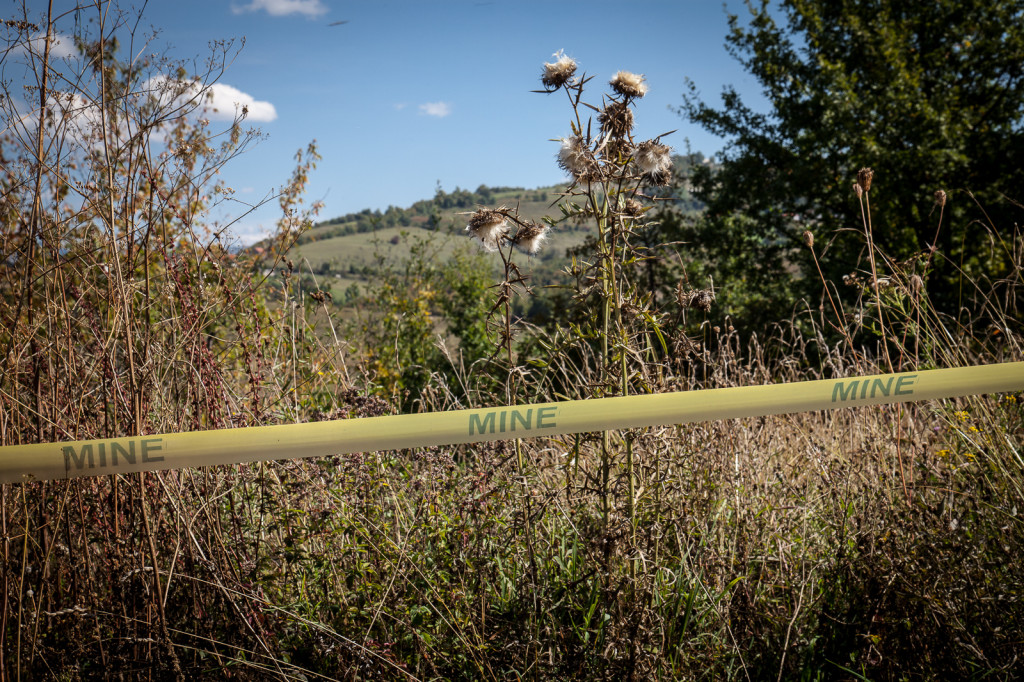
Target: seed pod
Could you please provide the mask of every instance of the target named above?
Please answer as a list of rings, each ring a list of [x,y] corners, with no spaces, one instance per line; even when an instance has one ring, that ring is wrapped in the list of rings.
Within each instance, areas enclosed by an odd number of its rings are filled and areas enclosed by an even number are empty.
[[[864,192],[870,192],[874,171],[870,168],[865,167],[858,171],[857,182]]]
[[[627,102],[611,102],[598,114],[598,121],[604,134],[609,135],[614,138],[622,138],[627,136],[632,130],[634,123],[634,115]]]
[[[571,58],[567,56],[561,50],[554,54],[556,61],[544,64],[544,71],[541,78],[543,85],[548,88],[554,90],[569,82],[572,78],[577,68],[577,63]]]
[[[505,238],[508,230],[508,224],[505,215],[498,210],[480,209],[472,215],[466,229],[480,244],[486,251],[495,251]]]
[[[610,79],[610,84],[617,93],[629,98],[641,98],[647,93],[648,87],[644,81],[644,76],[625,71],[619,71]]]

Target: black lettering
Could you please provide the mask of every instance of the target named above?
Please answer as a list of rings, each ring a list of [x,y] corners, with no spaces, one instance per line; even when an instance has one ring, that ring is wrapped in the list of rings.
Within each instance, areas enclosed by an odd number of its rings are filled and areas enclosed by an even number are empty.
[[[486,414],[483,418],[478,414],[470,414],[469,419],[469,435],[474,435],[474,427],[476,427],[478,433],[483,434],[488,432],[493,434],[495,430],[495,413],[491,412]]]
[[[164,461],[164,456],[152,456],[148,453],[162,450],[162,446],[158,444],[162,442],[162,438],[150,438],[141,440],[141,460],[143,463],[148,462],[159,462]]]
[[[555,405],[538,409],[536,428],[540,429],[545,428],[552,428],[556,426],[554,419],[557,408]],[[550,417],[550,422],[544,421]]]
[[[113,441],[110,445],[110,450],[111,466],[116,466],[118,454],[124,458],[125,462],[131,464],[135,464],[136,460],[135,445],[135,441],[128,441],[128,447],[127,451],[119,442]]]
[[[881,389],[882,395],[889,396],[893,381],[893,377],[890,376],[884,383],[882,379],[875,379],[872,385],[871,392],[871,396],[874,397],[877,393],[877,389]]]
[[[521,423],[527,431],[531,429],[532,413],[532,408],[525,410],[525,418],[519,410],[512,410],[511,421],[511,430],[515,432],[517,421]]]
[[[853,380],[847,384],[847,389],[844,391],[844,383],[840,381],[837,381],[834,387],[832,397],[832,402],[843,401],[856,398],[856,391],[859,381],[857,380]]]
[[[80,453],[76,454],[73,446],[68,445],[62,447],[66,468],[73,467],[80,470],[84,468],[86,464],[86,460],[88,460],[88,468],[94,468],[93,452],[91,444],[83,444]]]
[[[897,379],[894,394],[898,396],[901,395],[910,395],[914,392],[912,388],[903,391],[904,384],[912,385],[918,375],[913,374],[908,375],[901,376]]]

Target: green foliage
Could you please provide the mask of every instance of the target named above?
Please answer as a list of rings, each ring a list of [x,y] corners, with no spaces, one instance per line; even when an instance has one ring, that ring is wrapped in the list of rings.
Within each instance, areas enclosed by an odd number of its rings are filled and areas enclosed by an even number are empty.
[[[405,411],[411,410],[422,397],[422,393],[437,377],[455,393],[464,393],[466,371],[475,362],[490,355],[493,344],[488,340],[486,323],[489,307],[485,294],[490,282],[490,268],[479,256],[462,249],[449,259],[438,256],[445,243],[433,235],[421,236],[402,231],[399,244],[377,242],[377,265],[358,302],[360,317],[354,337],[372,381],[377,384],[379,392]]]
[[[818,299],[821,289],[811,258],[801,251],[801,232],[807,228],[830,247],[822,264],[830,280],[863,266],[860,209],[850,188],[859,167],[872,167],[876,174],[871,199],[876,243],[883,251],[903,258],[936,244],[945,259],[938,259],[929,289],[938,308],[948,310],[957,304],[962,275],[1006,272],[1009,257],[998,236],[1020,217],[1006,197],[1018,200],[1023,179],[1024,131],[1020,123],[1024,104],[1024,3],[949,0],[923,5],[887,0],[870,1],[788,0],[778,9],[765,0],[752,8],[749,24],[731,15],[728,49],[760,83],[768,102],[768,113],[755,112],[731,87],[724,88],[720,109],[703,102],[692,83],[679,112],[691,121],[731,141],[717,170],[699,169],[694,179],[695,194],[708,204],[706,218],[681,230],[685,238],[699,244],[718,285],[746,280],[754,291],[772,277],[782,281],[766,291],[772,305],[765,308],[760,296],[738,295],[735,301],[747,324],[788,315],[795,300],[806,294]],[[933,195],[942,188],[949,196],[941,229]]]
[[[447,262],[442,272],[442,283],[448,294],[443,300],[442,306],[448,325],[448,332],[458,338],[462,365],[468,368],[480,360],[489,358],[493,351],[493,344],[488,336],[487,319],[490,308],[486,293],[492,282],[489,267],[480,254],[456,253],[453,259]]]

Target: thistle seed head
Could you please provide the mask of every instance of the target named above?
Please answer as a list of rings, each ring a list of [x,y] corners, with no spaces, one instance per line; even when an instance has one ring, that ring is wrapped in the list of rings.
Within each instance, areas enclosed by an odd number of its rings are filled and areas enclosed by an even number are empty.
[[[634,154],[634,160],[641,171],[652,184],[664,184],[669,178],[672,165],[671,154],[671,148],[654,140],[649,140],[638,144]]]
[[[945,206],[947,198],[946,192],[940,189],[934,192],[934,198],[935,204],[941,208]]]
[[[485,250],[493,252],[507,239],[508,225],[505,215],[498,210],[480,209],[472,214],[466,229],[470,236],[476,239]]]
[[[579,181],[585,182],[601,179],[601,169],[592,152],[580,136],[573,136],[561,139],[562,145],[558,155],[558,165]]]
[[[853,188],[855,193],[859,200],[863,195],[863,189],[858,182],[853,182]]]
[[[544,225],[531,222],[519,228],[512,240],[513,246],[518,250],[529,255],[535,255],[540,249],[544,240],[547,238],[550,228]]]
[[[710,311],[715,299],[715,295],[713,289],[684,290],[680,287],[677,291],[677,299],[680,305],[683,309],[694,308],[706,313]]]
[[[813,248],[814,244],[814,238],[813,233],[806,229],[803,233],[803,239],[805,243],[809,248]]]
[[[544,63],[544,71],[541,78],[543,85],[547,88],[553,90],[557,89],[569,82],[570,82],[577,68],[577,63],[571,58],[567,56],[561,50],[553,54],[555,61],[550,63]]]
[[[640,202],[634,199],[629,199],[624,206],[623,213],[628,216],[635,218],[639,217],[643,214],[644,208]]]
[[[874,171],[870,168],[865,167],[858,171],[857,179],[857,183],[864,192],[870,192]]]
[[[598,114],[598,120],[603,134],[609,135],[613,138],[626,138],[633,129],[634,121],[634,114],[626,102],[611,102]]]
[[[647,93],[648,89],[643,75],[624,71],[619,71],[614,75],[610,81],[611,87],[618,93],[628,98],[641,98]]]

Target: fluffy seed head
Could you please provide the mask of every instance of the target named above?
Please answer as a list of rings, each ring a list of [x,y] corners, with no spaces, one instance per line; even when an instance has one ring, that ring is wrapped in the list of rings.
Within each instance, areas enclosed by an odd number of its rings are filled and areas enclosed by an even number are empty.
[[[937,204],[940,208],[945,206],[947,198],[946,192],[942,189],[935,191],[934,196],[935,204]]]
[[[577,180],[583,182],[600,179],[600,167],[593,154],[580,136],[572,136],[562,139],[562,145],[558,155],[558,165],[573,176]]]
[[[806,229],[803,233],[803,238],[804,242],[809,248],[813,248],[814,244],[814,238],[813,233]]]
[[[508,225],[506,217],[499,210],[481,209],[472,214],[466,229],[470,236],[476,239],[485,250],[494,252],[506,237],[508,230]]]
[[[671,148],[654,140],[649,140],[639,144],[635,150],[634,159],[637,165],[650,182],[654,184],[662,184],[668,180],[672,164],[671,155]]]
[[[544,71],[541,78],[543,85],[548,88],[554,90],[569,82],[572,78],[577,68],[577,63],[571,58],[567,56],[561,50],[553,54],[555,61],[550,63],[544,63]]]
[[[862,186],[857,182],[853,182],[853,188],[855,193],[858,198],[861,198],[863,195],[863,190]]]
[[[865,167],[858,171],[857,182],[864,192],[870,192],[874,171],[870,168]]]
[[[598,121],[604,134],[616,138],[624,138],[631,132],[634,124],[634,114],[626,102],[611,102],[598,114]]]
[[[513,246],[518,250],[529,255],[535,255],[540,249],[549,232],[549,227],[538,223],[529,223],[520,227],[516,234],[512,239]]]
[[[618,93],[628,98],[641,98],[647,93],[648,89],[643,75],[624,71],[619,71],[614,75],[610,81],[611,87]]]

